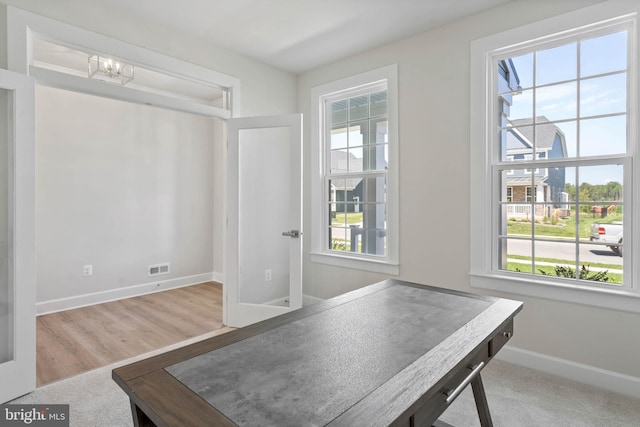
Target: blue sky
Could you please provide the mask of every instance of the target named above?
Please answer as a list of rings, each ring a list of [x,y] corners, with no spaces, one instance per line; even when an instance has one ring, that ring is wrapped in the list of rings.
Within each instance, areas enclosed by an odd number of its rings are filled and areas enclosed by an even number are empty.
[[[626,113],[627,109],[626,89],[627,79],[627,32],[623,31],[603,36],[535,52],[535,68],[533,53],[512,58],[520,80],[521,93],[514,95],[509,119],[528,118],[535,116],[544,116],[553,121],[559,120],[564,122],[556,124],[566,136],[568,157],[576,157],[579,145],[580,157],[624,153],[626,149],[626,115],[603,117],[597,118],[592,116]],[[618,166],[580,167],[580,182],[588,182],[592,184],[604,184],[611,180],[622,182],[622,167]],[[574,176],[567,176],[567,182],[575,184]],[[536,86],[549,85],[536,88],[534,106],[534,72]],[[578,122],[578,109],[582,120]]]

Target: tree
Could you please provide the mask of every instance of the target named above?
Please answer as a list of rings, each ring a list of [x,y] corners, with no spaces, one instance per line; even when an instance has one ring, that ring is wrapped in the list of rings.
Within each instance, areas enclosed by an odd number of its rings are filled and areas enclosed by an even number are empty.
[[[566,183],[565,186],[565,191],[568,195],[570,201],[575,201],[576,193],[576,189],[575,185],[568,183]]]
[[[621,184],[615,181],[609,181],[606,185],[606,200],[611,201],[618,201],[622,200],[622,196],[623,188]]]

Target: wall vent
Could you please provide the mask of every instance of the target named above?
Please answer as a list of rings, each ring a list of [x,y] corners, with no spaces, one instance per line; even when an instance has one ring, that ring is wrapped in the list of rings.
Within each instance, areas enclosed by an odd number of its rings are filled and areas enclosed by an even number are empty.
[[[153,276],[170,273],[170,264],[168,263],[162,263],[164,264],[149,265],[148,268],[148,274],[149,276]]]

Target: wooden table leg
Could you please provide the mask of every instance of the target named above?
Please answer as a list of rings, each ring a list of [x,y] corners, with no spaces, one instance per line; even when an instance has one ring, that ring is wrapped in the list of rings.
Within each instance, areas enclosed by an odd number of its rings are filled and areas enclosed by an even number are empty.
[[[480,373],[472,380],[471,384],[476,406],[480,420],[481,427],[493,427],[485,392],[481,378]]]
[[[156,424],[148,418],[148,416],[132,401],[130,401],[132,411],[133,421],[134,427],[156,427]]]

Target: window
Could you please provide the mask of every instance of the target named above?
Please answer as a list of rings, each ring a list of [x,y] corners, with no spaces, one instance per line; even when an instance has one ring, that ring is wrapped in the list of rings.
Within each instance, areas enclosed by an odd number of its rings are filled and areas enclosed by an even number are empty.
[[[611,16],[614,11],[600,5],[477,41],[472,44],[472,68],[486,70],[483,76],[472,79],[472,150],[483,156],[472,156],[471,184],[472,200],[471,273],[474,286],[607,306],[640,309],[634,299],[640,296],[637,274],[631,262],[638,238],[632,231],[638,223],[636,192],[638,185],[637,160],[637,53],[632,46],[637,46],[636,13],[620,13],[620,17]],[[485,114],[474,114],[474,106],[480,105]],[[480,194],[486,194],[488,201],[480,200]],[[613,232],[603,234],[602,228]]]
[[[525,201],[527,202],[531,202],[533,198],[532,197],[532,187],[526,187],[526,192]]]
[[[312,239],[314,261],[397,274],[397,242],[398,238],[397,215],[397,98],[396,67],[391,66],[312,89],[314,117],[319,119],[313,125],[314,166],[319,166],[312,172],[315,178],[313,192]]]

